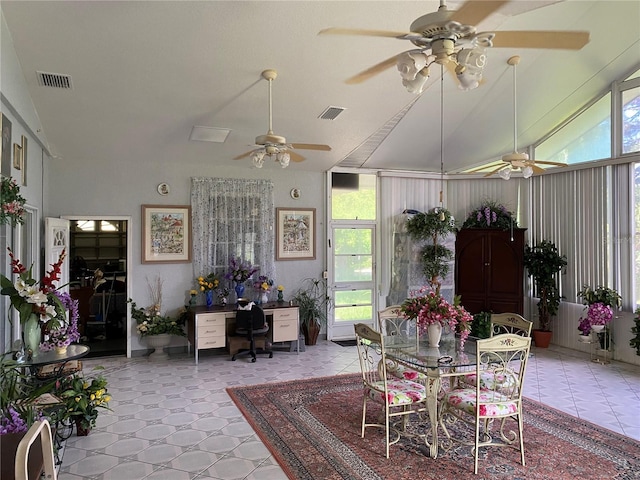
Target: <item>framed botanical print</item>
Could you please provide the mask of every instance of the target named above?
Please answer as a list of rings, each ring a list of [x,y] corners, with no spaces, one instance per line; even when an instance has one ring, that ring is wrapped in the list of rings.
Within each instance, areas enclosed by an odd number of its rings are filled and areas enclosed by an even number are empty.
[[[186,263],[191,261],[191,206],[163,205],[142,205],[142,263]]]
[[[276,260],[293,260],[316,259],[315,242],[315,208],[300,208],[296,209],[282,208],[277,208],[276,211]]]

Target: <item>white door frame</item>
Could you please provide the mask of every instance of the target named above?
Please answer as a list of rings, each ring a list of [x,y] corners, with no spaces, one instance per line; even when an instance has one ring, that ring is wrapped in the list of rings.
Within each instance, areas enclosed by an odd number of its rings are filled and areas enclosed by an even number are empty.
[[[86,215],[69,215],[61,216],[61,218],[69,220],[96,220],[100,221],[104,220],[111,221],[127,221],[127,231],[126,235],[127,243],[127,258],[126,262],[127,280],[126,284],[127,294],[127,298],[132,298],[132,291],[133,265],[132,259],[133,257],[132,224],[132,216],[93,215],[88,214]],[[130,311],[127,307],[126,336],[127,343],[126,350],[126,354],[127,358],[131,358],[131,318]]]

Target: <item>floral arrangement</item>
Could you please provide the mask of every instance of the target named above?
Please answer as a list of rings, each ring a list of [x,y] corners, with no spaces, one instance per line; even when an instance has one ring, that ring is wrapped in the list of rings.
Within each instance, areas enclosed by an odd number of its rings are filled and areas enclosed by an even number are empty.
[[[473,316],[460,305],[460,297],[455,295],[453,305],[448,302],[439,294],[435,291],[427,287],[423,287],[418,291],[413,291],[410,296],[402,304],[400,309],[404,317],[410,319],[416,319],[417,327],[420,334],[425,333],[429,325],[437,323],[443,326],[448,325],[453,330],[461,334],[461,341],[463,344],[469,334],[473,320]]]
[[[127,301],[131,304],[131,317],[136,320],[137,326],[137,331],[141,337],[152,335],[168,334],[182,336],[187,336],[181,324],[177,319],[167,316],[161,316],[156,306],[152,306],[145,309],[137,307],[136,303],[131,298]]]
[[[631,329],[631,333],[634,334],[634,337],[630,339],[629,344],[632,347],[636,349],[636,355],[640,355],[640,306],[634,312],[635,315],[634,320],[635,325]]]
[[[107,389],[107,382],[106,378],[100,375],[90,378],[85,378],[82,374],[79,373],[62,378],[56,382],[54,394],[64,401],[67,408],[66,415],[79,420],[81,426],[85,429],[89,429],[95,427],[97,417],[99,412],[98,408],[109,409],[108,403],[111,399]]]
[[[581,317],[578,329],[585,335],[589,333],[594,325],[601,325],[605,326],[609,324],[613,318],[613,309],[608,305],[598,302],[588,306],[586,317]],[[586,329],[588,324],[588,330]]]
[[[229,271],[225,274],[225,278],[229,280],[233,281],[239,284],[246,282],[251,276],[260,269],[253,267],[250,262],[246,262],[242,260],[235,257],[232,257],[229,263]]]
[[[45,333],[44,340],[40,345],[41,351],[49,351],[58,348],[63,348],[80,339],[80,335],[78,329],[78,320],[79,316],[78,307],[78,300],[72,298],[68,293],[56,291],[53,293],[59,298],[63,305],[69,312],[69,319],[61,319],[61,324],[59,328],[50,330]]]
[[[463,223],[462,228],[491,228],[505,230],[517,227],[517,223],[513,213],[508,210],[504,205],[491,201],[485,201],[481,206],[469,213],[467,218]]]
[[[260,275],[256,281],[253,284],[254,289],[258,290],[262,292],[270,292],[271,288],[274,284],[274,281],[268,277],[264,275]]]
[[[209,273],[206,277],[200,276],[197,279],[198,285],[201,292],[212,291],[217,290],[220,284],[220,281],[214,273]]]
[[[0,217],[0,225],[10,224],[13,226],[24,223],[24,205],[26,201],[20,194],[20,189],[16,181],[10,177],[2,176],[0,186],[0,196],[1,200]]]
[[[50,386],[37,387],[34,383],[28,381],[28,376],[15,360],[0,356],[0,435],[26,432],[34,422],[42,418],[41,414],[34,404],[34,400]]]
[[[59,296],[55,292],[56,288],[54,283],[60,279],[60,269],[66,255],[64,249],[56,263],[52,265],[52,269],[38,282],[32,276],[33,264],[28,270],[16,258],[10,248],[7,248],[10,256],[12,273],[19,275],[15,283],[0,273],[1,294],[9,296],[11,305],[18,310],[21,323],[25,323],[31,314],[37,315],[40,322],[50,331],[60,328],[66,317],[66,308]]]

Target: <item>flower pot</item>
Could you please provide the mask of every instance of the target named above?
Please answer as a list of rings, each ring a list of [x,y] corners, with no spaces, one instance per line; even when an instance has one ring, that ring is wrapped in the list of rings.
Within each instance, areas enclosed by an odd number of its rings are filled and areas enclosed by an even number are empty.
[[[26,354],[30,349],[34,356],[38,352],[42,336],[41,327],[38,316],[32,313],[27,318],[23,323],[23,338]]]
[[[590,343],[591,341],[591,335],[589,334],[585,335],[579,335],[579,341],[582,343]]]
[[[442,325],[439,323],[436,323],[428,325],[427,330],[428,341],[429,347],[435,348],[439,347],[441,337],[442,333]]]
[[[77,437],[78,436],[88,436],[91,430],[91,427],[87,427],[82,424],[82,419],[80,418],[76,418],[75,420]]]
[[[537,330],[533,329],[532,334],[536,347],[541,348],[548,348],[552,337],[552,331]]]
[[[205,293],[206,305],[209,309],[210,308],[212,307],[214,303],[213,298],[213,290],[207,290]]]
[[[261,295],[261,303],[263,304],[268,303],[269,299],[268,292],[263,292]]]
[[[238,300],[243,297],[244,291],[245,291],[245,287],[243,284],[239,283],[238,285],[237,283],[234,289],[235,289],[237,300]]]
[[[314,321],[309,324],[305,323],[302,328],[305,339],[305,345],[311,346],[316,345],[317,339],[319,335],[320,330],[320,326]]]
[[[55,347],[55,350],[56,354],[61,355],[62,355],[66,354],[68,346],[64,346],[62,347]]]
[[[149,335],[144,337],[148,347],[155,349],[149,356],[150,359],[155,360],[164,360],[169,358],[168,354],[164,353],[164,348],[170,344],[172,335],[168,334],[161,334],[157,335]]]

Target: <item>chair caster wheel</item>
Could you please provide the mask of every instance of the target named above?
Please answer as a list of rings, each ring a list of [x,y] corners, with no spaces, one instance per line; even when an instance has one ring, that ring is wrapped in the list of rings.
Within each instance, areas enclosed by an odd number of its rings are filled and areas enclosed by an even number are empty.
[[[236,359],[235,354],[232,358],[232,361],[236,361]]]
[[[273,353],[270,353],[269,356],[269,358],[273,358]]]
[[[256,358],[252,358],[251,362],[254,363],[256,362]]]

